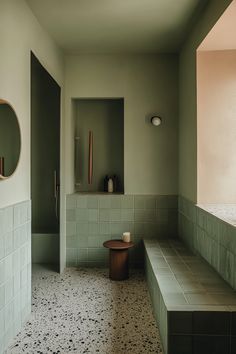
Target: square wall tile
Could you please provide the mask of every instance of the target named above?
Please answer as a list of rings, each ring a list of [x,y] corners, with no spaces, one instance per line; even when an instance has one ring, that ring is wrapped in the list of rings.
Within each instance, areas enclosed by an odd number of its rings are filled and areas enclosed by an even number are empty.
[[[87,262],[88,258],[88,250],[86,249],[80,248],[82,249],[78,249],[78,255],[77,253],[78,262]]]
[[[134,208],[137,209],[145,209],[146,205],[145,204],[146,199],[145,196],[134,196]]]
[[[66,210],[66,221],[72,221],[72,222],[76,221],[76,216],[75,209],[70,209]]]
[[[5,287],[6,286],[2,285],[0,287],[0,310],[4,308],[3,307],[5,306]]]
[[[3,233],[11,232],[13,229],[13,207],[6,207],[8,208],[4,208],[3,211],[2,218],[3,216]]]
[[[74,222],[67,222],[66,225],[66,235],[68,236],[72,236],[76,235],[76,223]]]
[[[2,233],[0,233],[0,261],[3,257],[4,259],[5,253],[5,235]]]
[[[5,279],[5,263],[3,259],[1,262],[0,260],[0,286],[4,283]]]
[[[193,354],[200,354],[198,353],[205,354],[230,354],[230,337],[228,336],[205,336],[201,335],[203,336],[194,336],[193,339]]]
[[[66,198],[66,209],[75,209],[76,207],[76,195],[72,194],[73,195],[67,195]]]
[[[76,207],[80,209],[80,208],[83,209],[87,208],[87,196],[77,195],[76,198]]]
[[[193,354],[192,349],[192,336],[182,335],[170,335],[169,338],[169,348],[168,353],[171,354]]]
[[[192,312],[190,311],[172,311],[168,313],[169,333],[172,334],[192,334]]]
[[[222,335],[228,335],[230,334],[230,330],[231,316],[230,312],[221,312],[205,311],[203,312],[193,312],[193,331],[195,334]]]
[[[88,212],[88,221],[91,222],[97,222],[98,220],[98,210],[96,209],[89,209]]]
[[[81,234],[77,236],[76,241],[76,247],[79,248],[84,248],[88,247],[88,239],[89,235],[87,234]]]
[[[99,209],[99,221],[108,221],[106,222],[110,221],[110,209]]]
[[[88,222],[88,209],[76,209],[76,221],[79,222]]]
[[[124,221],[134,221],[134,210],[132,209],[122,209],[121,212],[121,220]]]
[[[66,258],[68,267],[69,266],[76,266],[77,264],[77,249],[75,248],[67,248],[66,253]]]
[[[111,209],[110,212],[110,221],[112,222],[117,221],[121,221],[121,210],[119,209]]]
[[[109,235],[110,233],[110,224],[105,222],[103,222],[99,224],[99,231],[100,235],[105,235],[103,234]]]
[[[124,209],[130,209],[134,208],[134,197],[130,195],[125,195],[121,196],[121,208]]]
[[[151,196],[147,196],[149,197],[146,197],[145,204],[145,208],[148,209],[155,209],[156,207],[156,198]]]
[[[76,225],[76,233],[77,235],[81,235],[88,234],[89,232],[89,226],[88,222],[78,222]]]
[[[110,196],[104,195],[106,196],[100,196],[99,199],[99,208],[102,209],[109,209],[111,206],[111,201]]]
[[[11,254],[14,248],[13,243],[13,231],[6,233],[5,236],[5,254],[6,256],[10,254],[10,252]]]
[[[75,235],[71,236],[67,236],[66,239],[66,247],[69,248],[76,248],[77,246],[77,236]]]
[[[121,200],[122,196],[118,195],[116,196],[111,196],[110,198],[111,204],[111,208],[114,209],[120,209],[121,207]]]
[[[97,223],[89,223],[88,228],[88,232],[89,234],[98,235],[99,233],[99,224]]]
[[[97,209],[98,207],[98,197],[94,196],[88,196],[87,199],[87,208],[92,209]]]

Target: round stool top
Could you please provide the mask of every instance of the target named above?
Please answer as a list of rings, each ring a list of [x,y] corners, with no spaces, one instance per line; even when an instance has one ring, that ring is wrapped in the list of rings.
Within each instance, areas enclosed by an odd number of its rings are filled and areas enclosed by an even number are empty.
[[[108,240],[103,243],[103,246],[110,249],[119,250],[126,249],[130,248],[134,246],[134,243],[132,242],[125,242],[121,240]]]

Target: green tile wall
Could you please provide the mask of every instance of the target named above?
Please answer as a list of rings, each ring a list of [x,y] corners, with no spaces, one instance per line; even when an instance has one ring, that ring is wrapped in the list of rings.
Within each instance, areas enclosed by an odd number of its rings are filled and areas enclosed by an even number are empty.
[[[67,244],[67,266],[103,266],[108,264],[109,251],[103,247],[104,240],[120,238],[124,231],[130,231],[132,235],[132,239],[135,243],[135,247],[130,250],[130,260],[132,265],[139,266],[143,265],[143,252],[142,239],[146,237],[153,238],[162,238],[175,237],[177,234],[177,223],[178,219],[177,215],[178,199],[175,195],[166,196],[146,195],[94,195],[72,194],[67,196],[66,204],[67,214],[67,224],[66,228]]]
[[[31,206],[29,201],[17,204],[1,209],[0,210],[0,353],[3,353],[14,336],[20,331],[21,327],[26,320],[31,310]]]
[[[168,353],[168,342],[167,319],[167,310],[161,293],[151,264],[148,256],[146,252],[145,253],[145,272],[148,286],[149,292],[151,299],[153,311],[154,316],[159,328],[161,339],[161,341],[164,353]]]
[[[179,235],[194,252],[199,254],[212,265],[223,278],[236,290],[236,275],[235,271],[236,261],[236,227],[233,226],[195,205],[190,201],[182,197],[179,197]]]

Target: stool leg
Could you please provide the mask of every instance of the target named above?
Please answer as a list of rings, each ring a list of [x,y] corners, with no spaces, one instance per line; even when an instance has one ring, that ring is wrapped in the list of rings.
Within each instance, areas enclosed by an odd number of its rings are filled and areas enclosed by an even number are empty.
[[[110,249],[110,270],[109,277],[113,280],[123,280],[128,279],[129,275],[129,262],[128,249],[122,250],[116,250]]]

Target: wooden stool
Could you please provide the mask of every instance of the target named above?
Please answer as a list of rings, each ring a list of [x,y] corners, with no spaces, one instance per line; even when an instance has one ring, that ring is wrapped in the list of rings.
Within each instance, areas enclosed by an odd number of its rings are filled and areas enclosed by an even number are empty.
[[[110,241],[105,241],[103,244],[104,247],[109,248],[110,252],[110,260],[109,275],[110,279],[115,280],[123,280],[128,279],[129,275],[129,258],[128,249],[134,246],[133,242],[124,242],[121,240],[108,240]]]

